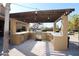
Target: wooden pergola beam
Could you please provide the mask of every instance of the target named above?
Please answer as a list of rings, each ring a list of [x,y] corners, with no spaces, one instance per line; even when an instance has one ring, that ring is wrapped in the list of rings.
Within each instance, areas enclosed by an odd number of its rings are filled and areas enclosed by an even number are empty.
[[[35,14],[35,11],[27,12],[13,13],[9,15],[11,16],[9,17],[14,18],[18,20],[27,22],[31,23],[40,22],[44,22],[42,23],[47,22],[54,22],[64,14],[68,15],[69,14],[73,11],[75,10],[73,9],[60,9],[56,10],[43,10],[37,11],[37,14]],[[49,20],[48,18],[49,16]],[[36,19],[35,20],[35,18],[36,18]]]

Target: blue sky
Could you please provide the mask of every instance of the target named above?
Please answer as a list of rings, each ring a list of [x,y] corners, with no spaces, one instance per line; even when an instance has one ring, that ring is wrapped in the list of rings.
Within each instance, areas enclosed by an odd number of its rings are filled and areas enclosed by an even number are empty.
[[[75,8],[75,12],[72,13],[79,13],[79,7],[78,7],[79,6],[79,3],[21,3],[19,4],[19,3],[11,4],[11,13],[14,13],[14,12],[25,12],[25,11],[32,11],[32,10],[36,10],[36,7],[38,10],[45,10],[45,9],[64,9],[64,8]],[[21,5],[20,7],[19,5]],[[22,6],[24,6],[23,8]],[[17,5],[18,4],[18,5]]]
[[[70,14],[71,15],[75,14],[79,14],[79,6],[78,8],[79,4],[79,3],[12,3],[11,6],[11,11],[9,12],[13,13],[18,12],[22,12],[33,11],[40,10],[44,10],[48,9],[46,10],[53,9],[62,9],[71,8],[75,8],[75,11]],[[44,24],[44,26],[47,25],[45,26],[50,27],[54,25],[52,24]],[[61,25],[60,21],[58,24],[60,24],[60,27]]]

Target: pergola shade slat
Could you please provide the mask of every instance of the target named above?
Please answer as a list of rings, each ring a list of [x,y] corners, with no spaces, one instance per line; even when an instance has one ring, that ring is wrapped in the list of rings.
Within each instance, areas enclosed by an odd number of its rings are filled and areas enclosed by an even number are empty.
[[[43,10],[37,11],[37,14],[35,13],[36,11],[25,12],[15,13],[10,14],[10,17],[13,18],[17,19],[18,20],[25,21],[30,23],[39,22],[53,22],[57,20],[59,18],[64,14],[67,15],[71,13],[71,12],[75,10],[73,9],[60,9],[58,10]],[[49,18],[49,19],[48,20],[48,18]]]

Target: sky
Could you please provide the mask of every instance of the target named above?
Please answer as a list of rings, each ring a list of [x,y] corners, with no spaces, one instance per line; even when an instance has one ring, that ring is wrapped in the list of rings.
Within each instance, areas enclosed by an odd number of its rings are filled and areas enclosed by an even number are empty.
[[[11,12],[10,10],[11,13],[20,12],[31,11],[35,10],[33,11],[38,10],[42,10],[49,9],[47,10],[52,9],[62,9],[71,8],[75,8],[75,12],[72,13],[79,13],[79,6],[78,8],[79,4],[79,3],[12,3],[11,6]],[[37,8],[37,9],[36,10],[36,8]]]
[[[79,3],[13,3],[11,4],[11,10],[10,13],[16,13],[16,12],[28,12],[28,11],[37,11],[37,10],[49,10],[49,9],[67,9],[67,8],[74,8],[76,10],[70,14],[71,16],[75,14],[78,14],[79,13]],[[53,25],[51,23],[48,23],[48,24],[44,24],[44,26],[47,26],[47,27],[52,27]],[[59,22],[57,23],[59,25],[59,27],[61,27],[61,23]],[[59,25],[60,24],[60,25]]]

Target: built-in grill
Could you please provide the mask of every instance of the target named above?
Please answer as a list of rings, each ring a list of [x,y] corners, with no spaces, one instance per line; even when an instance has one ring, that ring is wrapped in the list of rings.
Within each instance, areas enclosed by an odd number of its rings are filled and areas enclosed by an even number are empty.
[[[42,32],[43,31],[40,30],[36,31],[36,39],[34,40],[38,41],[42,41]]]

